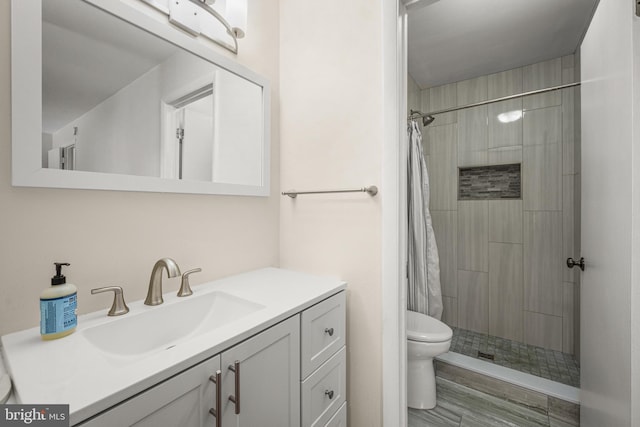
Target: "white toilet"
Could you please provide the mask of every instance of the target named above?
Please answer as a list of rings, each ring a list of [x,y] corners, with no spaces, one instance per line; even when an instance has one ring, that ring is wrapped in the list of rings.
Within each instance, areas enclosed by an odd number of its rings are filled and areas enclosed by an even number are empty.
[[[409,408],[422,409],[433,409],[436,405],[436,392],[435,375],[433,363],[433,358],[448,351],[450,346],[453,332],[450,327],[438,320],[424,314],[411,311],[407,311],[406,321],[407,325],[407,355],[408,359],[407,374],[407,399]]]

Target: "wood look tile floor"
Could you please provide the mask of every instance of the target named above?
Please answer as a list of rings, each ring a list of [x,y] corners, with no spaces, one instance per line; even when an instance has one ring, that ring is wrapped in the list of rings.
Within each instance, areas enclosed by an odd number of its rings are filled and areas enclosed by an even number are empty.
[[[568,427],[573,425],[549,416],[547,412],[539,409],[533,409],[523,405],[507,401],[469,388],[447,380],[437,377],[437,406],[432,410],[424,410],[408,409],[408,427],[489,427],[499,426],[522,427]]]

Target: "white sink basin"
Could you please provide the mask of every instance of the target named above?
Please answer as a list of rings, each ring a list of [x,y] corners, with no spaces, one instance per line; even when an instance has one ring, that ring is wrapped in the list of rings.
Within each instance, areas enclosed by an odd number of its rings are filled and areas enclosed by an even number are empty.
[[[82,331],[85,338],[94,346],[103,352],[122,357],[139,357],[148,353],[166,350],[197,336],[235,321],[259,310],[265,306],[222,292],[213,292],[203,295],[195,295],[176,301],[152,307],[145,307],[143,312],[125,315],[108,323],[88,328]]]

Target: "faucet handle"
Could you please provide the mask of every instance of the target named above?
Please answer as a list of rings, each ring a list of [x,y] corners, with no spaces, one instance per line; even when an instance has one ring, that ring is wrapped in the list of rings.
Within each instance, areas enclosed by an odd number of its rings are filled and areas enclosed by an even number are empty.
[[[193,293],[189,283],[189,275],[193,273],[200,272],[202,271],[201,267],[186,271],[182,275],[181,286],[177,294],[178,297],[183,297],[192,295]]]
[[[109,286],[107,287],[96,288],[91,290],[91,294],[95,294],[107,292],[112,291],[114,292],[114,299],[111,308],[108,313],[108,316],[117,316],[125,314],[129,312],[129,309],[125,302],[122,287],[118,286]]]

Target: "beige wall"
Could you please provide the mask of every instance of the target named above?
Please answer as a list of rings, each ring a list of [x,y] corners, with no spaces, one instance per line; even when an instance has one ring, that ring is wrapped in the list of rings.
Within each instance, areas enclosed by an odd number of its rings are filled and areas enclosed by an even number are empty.
[[[511,100],[440,115],[424,132],[432,193],[431,206],[435,233],[439,248],[444,307],[443,320],[449,325],[569,353],[574,353],[578,325],[576,321],[578,271],[566,269],[564,259],[578,256],[579,241],[575,226],[579,219],[579,156],[579,134],[575,128],[577,88],[544,94]],[[573,82],[575,77],[574,55],[564,57],[490,75],[423,90],[423,111],[433,111]],[[457,196],[458,168],[520,162],[522,170],[522,200],[473,200],[459,201]],[[523,118],[507,124],[499,123],[497,114],[514,110],[524,111]]]
[[[9,0],[0,2],[0,273],[0,335],[38,325],[39,319],[38,294],[50,284],[54,261],[67,261],[72,264],[67,273],[68,281],[79,287],[79,312],[83,313],[109,308],[110,295],[89,295],[90,288],[109,285],[122,285],[128,301],[144,299],[152,266],[158,258],[168,256],[174,258],[183,270],[202,266],[203,272],[192,277],[193,284],[260,267],[279,264],[279,171],[278,48],[279,14],[277,1],[251,0],[247,37],[241,41],[238,60],[269,79],[272,85],[272,197],[237,197],[49,189],[13,188],[10,182],[11,135],[10,130],[10,4]],[[178,290],[179,279],[165,279],[165,291]]]
[[[283,189],[331,189],[381,185],[383,92],[382,67],[382,22],[381,7],[367,0],[318,2],[309,0],[281,0],[281,140],[282,152],[281,181]],[[339,277],[348,282],[347,328],[349,425],[355,427],[375,427],[381,425],[381,255],[381,220],[380,203],[384,193],[372,198],[365,194],[300,196],[294,200],[285,197],[281,198],[281,263],[283,267]]]

